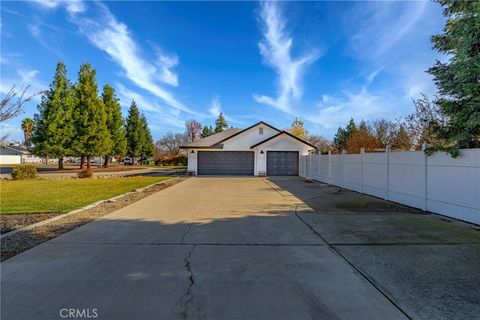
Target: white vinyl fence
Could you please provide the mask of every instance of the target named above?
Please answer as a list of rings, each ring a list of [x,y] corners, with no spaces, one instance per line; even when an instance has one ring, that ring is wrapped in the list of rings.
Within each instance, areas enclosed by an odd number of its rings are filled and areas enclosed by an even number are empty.
[[[301,156],[300,163],[300,176],[308,178],[410,206],[474,223],[480,224],[480,149],[465,149],[460,151],[460,156],[455,159],[444,153],[438,152],[428,157],[422,151],[414,152],[392,152],[388,150],[384,153],[340,154],[336,155],[315,155]]]

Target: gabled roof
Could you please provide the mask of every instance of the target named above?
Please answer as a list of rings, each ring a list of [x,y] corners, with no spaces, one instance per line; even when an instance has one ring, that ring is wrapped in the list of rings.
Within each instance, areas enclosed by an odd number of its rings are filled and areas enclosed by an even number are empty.
[[[277,134],[270,137],[250,147],[252,149],[261,145],[281,135],[285,134],[307,145],[315,149],[317,149],[317,147],[312,144],[311,144],[304,140],[297,137],[286,131],[282,131]]]
[[[4,148],[12,150],[18,153],[25,154],[30,154],[30,152],[25,146],[15,145],[11,145],[1,144],[1,148]]]
[[[231,128],[216,134],[200,139],[189,144],[179,148],[185,149],[208,148],[214,148],[218,145],[238,135],[259,125],[262,124],[271,128],[279,132],[282,131],[262,121],[261,121],[249,127],[244,129],[235,128]]]
[[[195,141],[190,143],[190,144],[183,146],[179,148],[186,149],[207,148],[211,148],[225,140],[241,131],[242,131],[242,129],[236,128],[231,128],[223,131]]]

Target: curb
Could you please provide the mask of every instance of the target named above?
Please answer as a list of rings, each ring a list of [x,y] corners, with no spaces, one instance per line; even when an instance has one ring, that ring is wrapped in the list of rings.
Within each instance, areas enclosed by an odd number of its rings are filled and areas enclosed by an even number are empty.
[[[71,211],[67,213],[56,216],[49,219],[25,226],[0,235],[0,240],[6,238],[15,234],[19,232],[26,231],[30,230],[35,228],[61,219],[75,214],[95,207],[103,203],[112,202],[122,198],[130,194],[135,193],[141,192],[145,190],[154,186],[163,184],[167,182],[173,181],[179,179],[179,177],[175,177],[163,181],[154,183],[146,186],[142,188],[136,189],[108,199],[102,200],[96,202],[78,209]]]

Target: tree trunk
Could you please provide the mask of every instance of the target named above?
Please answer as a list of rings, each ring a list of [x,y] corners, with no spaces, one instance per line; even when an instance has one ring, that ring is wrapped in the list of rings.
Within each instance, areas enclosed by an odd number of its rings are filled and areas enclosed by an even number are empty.
[[[104,163],[104,168],[108,168],[109,160],[109,156],[105,156]]]
[[[62,155],[60,158],[59,156],[58,163],[58,168],[59,170],[63,170],[64,168],[64,158]]]
[[[91,169],[91,155],[87,155],[86,160],[87,158],[87,169]]]
[[[48,154],[45,159],[45,165],[48,166]]]
[[[84,169],[85,163],[85,157],[86,156],[82,155],[80,161],[80,169]]]

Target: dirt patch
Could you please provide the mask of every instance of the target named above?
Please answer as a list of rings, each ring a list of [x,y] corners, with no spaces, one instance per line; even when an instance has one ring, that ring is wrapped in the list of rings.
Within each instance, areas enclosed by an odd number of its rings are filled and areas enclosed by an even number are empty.
[[[1,228],[0,232],[1,234],[9,232],[41,221],[46,220],[61,214],[62,213],[33,213],[31,214],[18,214],[2,215],[0,219],[0,228]]]
[[[50,240],[76,228],[133,203],[146,197],[152,194],[160,191],[178,183],[187,178],[178,178],[150,187],[138,192],[129,193],[122,197],[114,201],[106,201],[93,208],[76,213],[44,225],[39,226],[27,231],[21,231],[5,238],[1,242],[1,261],[6,260],[18,254],[34,247],[46,241]]]

